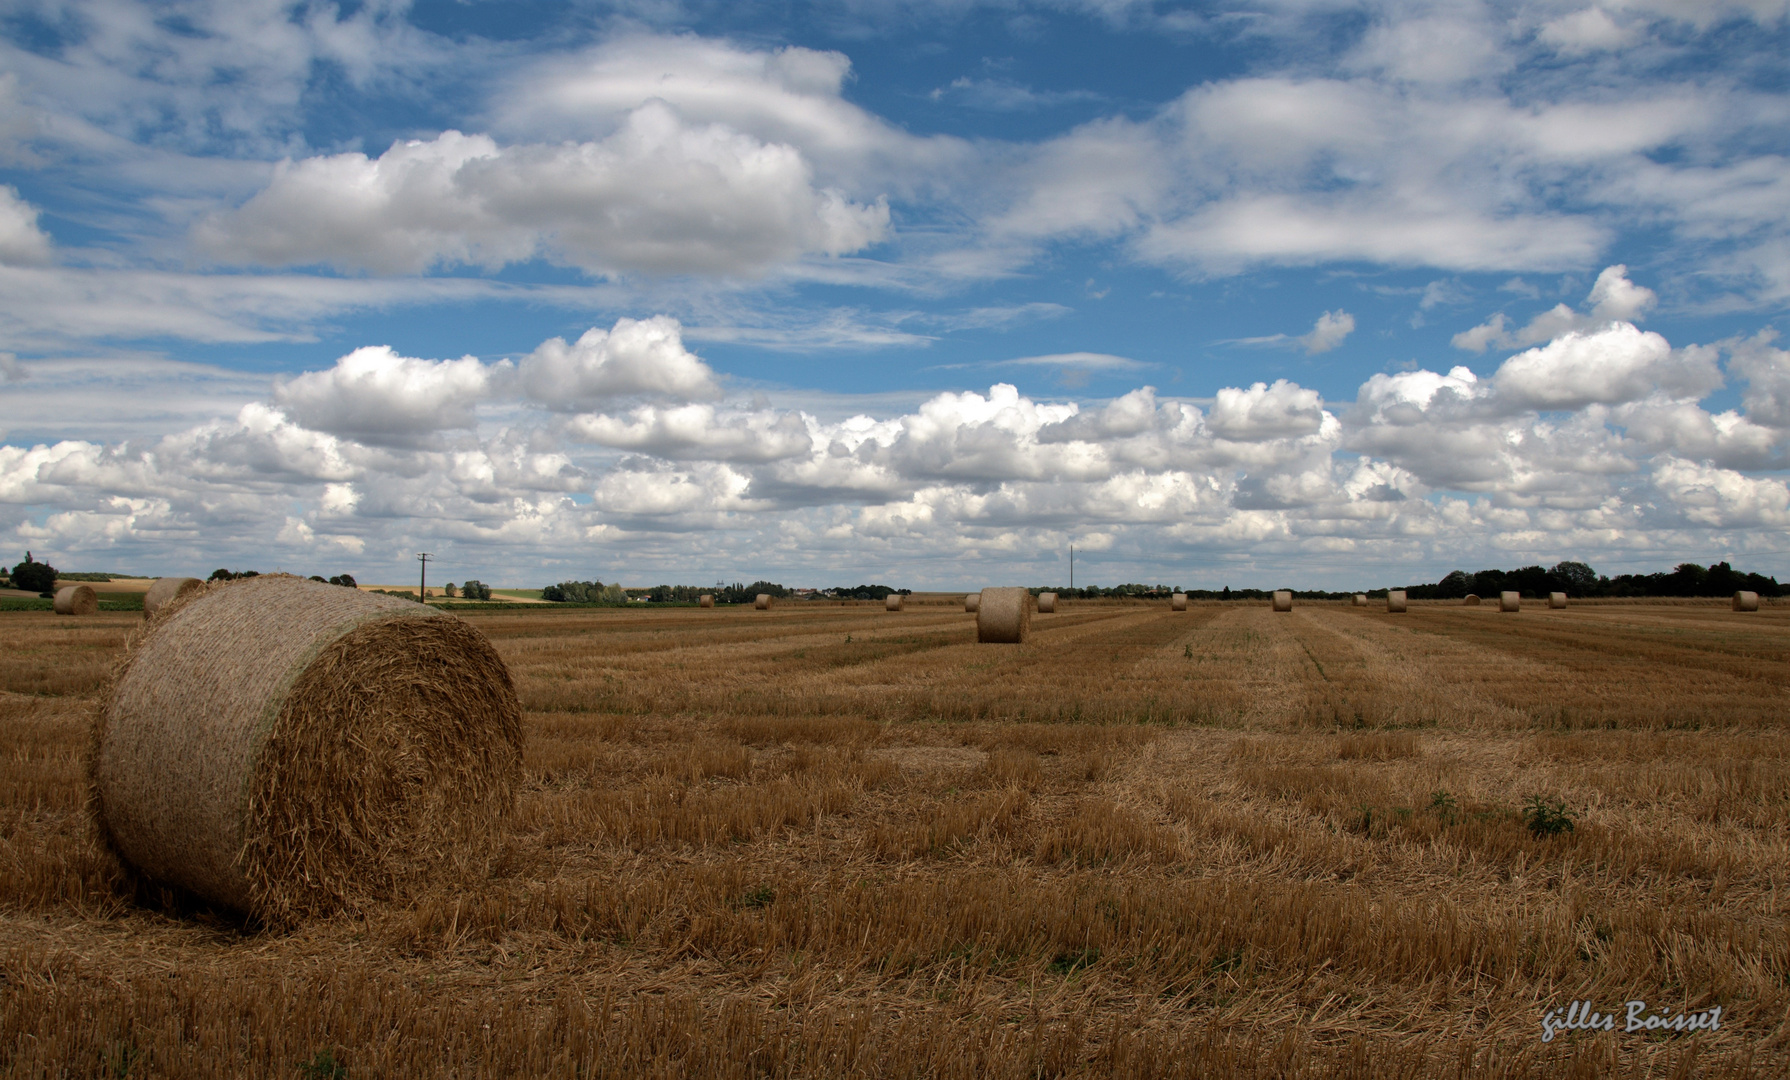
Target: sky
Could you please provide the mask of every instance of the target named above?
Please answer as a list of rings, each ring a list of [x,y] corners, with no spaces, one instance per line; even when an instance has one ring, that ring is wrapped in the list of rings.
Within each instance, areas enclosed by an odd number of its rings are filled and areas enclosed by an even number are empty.
[[[0,0],[0,562],[31,552],[65,570],[202,575],[219,566],[407,582],[428,550],[432,581],[855,584],[944,589],[1066,582],[1073,545],[1076,583],[1353,589],[1436,580],[1451,570],[1582,561],[1609,575],[1716,561],[1790,577],[1790,339],[1790,0],[962,0],[636,3]]]

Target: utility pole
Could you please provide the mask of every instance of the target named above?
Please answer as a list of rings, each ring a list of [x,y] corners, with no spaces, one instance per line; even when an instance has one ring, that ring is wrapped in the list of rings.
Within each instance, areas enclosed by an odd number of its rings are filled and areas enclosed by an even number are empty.
[[[419,579],[419,601],[426,601],[426,570],[427,562],[433,558],[433,553],[418,553],[417,557],[421,565],[421,571]]]
[[[1069,589],[1074,590],[1073,576],[1074,562],[1074,549],[1072,543],[1069,547]]]

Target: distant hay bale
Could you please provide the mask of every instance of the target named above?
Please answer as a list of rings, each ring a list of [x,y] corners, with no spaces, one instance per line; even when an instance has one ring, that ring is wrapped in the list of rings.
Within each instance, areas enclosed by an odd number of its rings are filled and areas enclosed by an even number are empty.
[[[53,601],[53,609],[55,614],[80,616],[95,614],[98,610],[97,595],[90,585],[81,584],[63,587],[56,592]]]
[[[698,599],[699,608],[714,608],[714,596],[711,594],[701,594]]]
[[[1171,607],[1171,611],[1187,611],[1188,599],[1185,593],[1176,592],[1172,594],[1170,599]]]
[[[898,593],[890,593],[885,598],[885,610],[889,612],[899,612],[903,610],[904,597]]]
[[[967,613],[974,613],[978,611],[981,597],[979,592],[966,595],[964,602],[964,611]]]
[[[1388,591],[1387,600],[1387,613],[1408,613],[1407,593],[1402,590]]]
[[[204,587],[204,583],[200,579],[189,577],[164,577],[157,579],[146,593],[143,602],[145,618],[152,616],[157,610],[170,601]]]
[[[982,589],[977,611],[978,643],[1023,643],[1028,638],[1032,600],[1029,590],[1022,587],[998,587]]]
[[[1037,609],[1039,613],[1055,613],[1058,594],[1054,592],[1041,592],[1037,597]]]
[[[1462,601],[1463,606],[1481,606],[1481,600],[1479,596],[1475,594],[1467,594]]]
[[[1273,593],[1272,604],[1272,610],[1278,612],[1290,612],[1292,608],[1292,593],[1287,590],[1277,590]]]
[[[1351,601],[1352,606],[1357,607],[1364,607],[1368,606],[1368,600],[1365,594],[1354,594]]]
[[[1548,607],[1551,609],[1563,609],[1567,607],[1567,595],[1563,592],[1550,592],[1548,596]]]
[[[772,604],[772,596],[769,594],[757,594],[755,598],[754,606],[756,610],[769,610]]]
[[[484,636],[459,618],[411,601],[276,574],[208,588],[153,617],[129,644],[112,688],[96,710],[87,761],[89,811],[101,838],[143,876],[278,926],[381,899],[396,898],[439,872],[480,875],[479,852],[513,807],[521,766],[521,711],[508,669]]]
[[[1499,612],[1516,612],[1520,610],[1520,593],[1513,591],[1501,591],[1499,601]]]
[[[1759,610],[1759,597],[1757,592],[1749,591],[1737,591],[1734,595],[1732,601],[1732,609],[1736,612],[1755,612]]]

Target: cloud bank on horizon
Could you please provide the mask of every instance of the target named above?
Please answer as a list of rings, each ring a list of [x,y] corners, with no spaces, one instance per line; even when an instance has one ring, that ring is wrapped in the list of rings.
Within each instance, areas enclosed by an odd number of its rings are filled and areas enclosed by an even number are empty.
[[[797,9],[776,32],[670,6],[513,26],[500,5],[191,3],[162,5],[0,3],[0,541],[80,567],[173,570],[248,563],[381,575],[426,545],[476,577],[702,580],[739,574],[949,586],[993,576],[1051,580],[1067,543],[1092,553],[1094,578],[1348,586],[1564,557],[1615,568],[1727,557],[1772,572],[1790,565],[1790,358],[1772,324],[1790,302],[1790,174],[1778,64],[1790,33],[1790,1],[1055,3]]]

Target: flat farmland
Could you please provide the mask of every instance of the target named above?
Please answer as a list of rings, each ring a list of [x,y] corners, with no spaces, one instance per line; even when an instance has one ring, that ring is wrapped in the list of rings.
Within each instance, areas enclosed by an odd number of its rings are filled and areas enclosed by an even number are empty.
[[[1151,1076],[1224,1077],[1780,1076],[1790,1072],[1790,605],[1743,615],[1711,602],[1581,604],[1560,612],[1413,604],[1409,615],[1303,601],[1286,615],[1250,602],[1158,606],[1073,600],[1035,621],[1026,646],[977,645],[973,617],[952,608],[790,605],[770,610],[540,610],[467,613],[509,662],[527,715],[524,794],[492,873],[399,904],[272,934],[132,884],[86,832],[81,762],[88,716],[135,617],[0,613],[0,1070],[14,1076]],[[1576,1000],[1618,1013],[1632,999],[1666,1016],[1721,1007],[1717,1031],[1569,1032],[1541,1041],[1543,1015]],[[1561,808],[1574,827],[1538,835],[1525,805]]]

